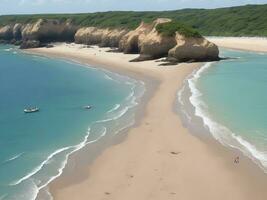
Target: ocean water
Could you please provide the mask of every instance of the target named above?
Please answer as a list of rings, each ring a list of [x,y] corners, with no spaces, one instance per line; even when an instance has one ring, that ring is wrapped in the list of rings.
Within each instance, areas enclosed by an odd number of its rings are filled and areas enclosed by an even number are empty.
[[[194,117],[196,116],[201,118],[205,127],[215,139],[219,141],[223,144],[239,150],[252,159],[256,163],[267,173],[267,54],[261,53],[250,52],[221,49],[221,56],[226,57],[235,58],[215,63],[208,63],[188,77],[184,87],[179,93],[179,102],[182,107],[188,99],[193,108],[193,116],[188,109],[183,109],[184,116],[192,123]],[[188,90],[190,94],[185,97]]]
[[[136,107],[145,90],[142,82],[112,73],[75,63],[62,60],[24,54],[12,46],[2,45],[0,49],[0,170],[0,200],[31,200],[35,199],[39,191],[43,189],[53,180],[61,174],[68,160],[69,155],[88,145],[99,141],[106,136],[114,135],[133,124]],[[23,114],[24,107],[35,106],[41,108],[39,113]],[[86,105],[91,105],[93,109],[87,110],[82,108]]]

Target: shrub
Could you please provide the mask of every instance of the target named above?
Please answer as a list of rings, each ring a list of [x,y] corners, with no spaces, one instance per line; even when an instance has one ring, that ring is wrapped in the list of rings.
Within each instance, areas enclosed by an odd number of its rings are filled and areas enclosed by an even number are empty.
[[[201,36],[198,31],[177,21],[166,22],[168,23],[159,24],[157,25],[156,30],[161,34],[165,36],[166,36],[170,37],[175,36],[176,32],[178,32],[182,35],[186,37],[192,37],[196,38],[197,37],[201,37]]]

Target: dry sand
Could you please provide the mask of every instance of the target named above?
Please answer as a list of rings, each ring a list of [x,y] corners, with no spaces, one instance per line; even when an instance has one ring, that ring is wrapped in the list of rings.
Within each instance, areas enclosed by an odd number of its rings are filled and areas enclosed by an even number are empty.
[[[230,48],[240,50],[254,51],[261,52],[267,52],[267,38],[251,37],[208,37],[209,40],[217,45],[221,47]]]
[[[31,52],[51,56],[61,57],[101,66],[104,68],[138,78],[149,80],[157,80],[157,87],[144,108],[144,114],[140,119],[140,123],[135,127],[129,130],[128,135],[123,142],[109,147],[98,156],[91,165],[85,167],[83,171],[76,171],[71,175],[83,176],[84,180],[72,182],[74,184],[64,184],[64,177],[60,178],[51,185],[51,190],[55,200],[83,200],[87,199],[98,200],[147,200],[151,199],[156,200],[178,199],[187,200],[252,200],[267,200],[267,179],[261,170],[242,157],[239,165],[233,163],[235,153],[215,143],[205,142],[189,133],[183,126],[179,117],[173,109],[177,91],[182,85],[184,79],[194,70],[198,68],[201,64],[181,64],[176,66],[160,67],[153,61],[137,63],[129,63],[128,61],[137,55],[124,55],[120,53],[106,53],[103,49],[95,48],[85,49],[78,45],[57,45],[56,47],[47,49],[45,48],[30,50]]]

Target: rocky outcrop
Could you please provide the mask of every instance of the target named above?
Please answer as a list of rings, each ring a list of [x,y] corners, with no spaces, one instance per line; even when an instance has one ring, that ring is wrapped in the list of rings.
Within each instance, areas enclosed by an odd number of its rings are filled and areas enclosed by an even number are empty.
[[[3,40],[7,40],[7,41],[12,39],[13,37],[13,26],[9,25],[7,25],[5,26],[0,28],[0,39]]]
[[[76,26],[72,25],[71,21],[68,20],[64,22],[62,22],[58,20],[47,20],[41,19],[36,22],[37,23],[29,24],[28,24],[23,28],[22,33],[22,40],[26,41],[27,40],[33,40],[42,42],[61,41],[72,41],[74,40],[74,36],[77,30]]]
[[[189,38],[182,35],[178,33],[176,33],[176,41],[177,45],[169,51],[168,55],[168,59],[172,61],[182,62],[191,61],[214,61],[219,59],[219,50],[217,46],[209,41],[203,37]]]
[[[211,61],[219,59],[219,51],[217,46],[199,35],[189,37],[183,35],[177,30],[173,35],[163,34],[159,33],[157,29],[157,25],[168,23],[173,21],[165,18],[160,18],[149,24],[142,23],[136,30],[130,32],[124,36],[120,42],[120,50],[126,53],[140,53],[140,56],[132,61],[141,61],[160,58],[167,56],[169,61],[177,62],[194,61]],[[191,31],[190,29],[185,31]]]
[[[109,30],[109,32],[107,34],[102,37],[102,40],[100,46],[105,47],[119,47],[119,42],[121,41],[122,37],[128,33],[128,30],[122,29],[112,29],[114,30]]]
[[[142,22],[135,30],[130,31],[123,29],[117,29],[90,27],[79,28],[76,26],[69,20],[64,21],[48,19],[47,20],[41,19],[34,23],[26,24],[18,24],[20,23],[0,27],[0,41],[7,42],[14,44],[21,44],[21,48],[34,48],[44,46],[49,42],[65,42],[74,41],[78,43],[90,45],[98,45],[102,47],[118,47],[118,50],[127,53],[140,53],[140,56],[132,61],[140,61],[160,58],[167,56],[169,61],[177,62],[194,61],[211,61],[219,59],[219,51],[217,46],[204,38],[198,32],[169,19],[161,18],[149,23]]]
[[[77,26],[73,25],[70,20],[63,21],[57,20],[48,20],[40,19],[36,22],[23,25],[18,23],[13,25],[8,25],[0,28],[0,40],[7,41],[13,44],[21,44],[21,48],[28,48],[35,47],[39,46],[44,43],[56,41],[66,41],[64,42],[74,41],[74,36],[78,28]]]
[[[142,38],[139,39],[139,43],[138,43],[140,51],[140,57],[135,60],[144,60],[155,59],[166,56],[168,55],[168,51],[176,45],[176,41],[174,37],[160,35],[156,29],[156,26],[159,24],[166,23],[171,21],[170,19],[162,18],[163,19],[158,19],[154,21],[152,25],[153,27],[151,31]]]
[[[41,47],[41,45],[40,41],[34,40],[24,40],[26,41],[22,41],[20,45],[20,49],[24,49],[35,48]]]
[[[142,22],[140,26],[123,37],[120,43],[120,50],[124,52],[125,53],[140,53],[140,56],[132,61],[140,61],[154,59],[166,56],[168,55],[168,51],[176,45],[176,41],[174,37],[169,36],[165,36],[161,34],[157,31],[156,27],[160,24],[166,23],[171,21],[171,19],[164,18],[160,18],[150,23],[152,24],[147,24]]]
[[[139,53],[140,51],[140,46],[141,42],[149,32],[153,29],[153,25],[142,22],[139,27],[134,30],[129,32],[129,33],[122,37],[122,38],[119,44],[119,50],[127,54],[128,53]]]
[[[21,34],[23,27],[23,25],[19,23],[15,24],[12,31],[13,35],[13,40],[14,38],[17,42],[18,41],[22,39],[22,34]]]
[[[75,42],[79,44],[94,45],[100,44],[102,40],[103,35],[106,34],[107,34],[108,30],[106,29],[99,29],[95,27],[86,27],[78,30],[75,35]]]
[[[119,46],[119,42],[121,39],[128,31],[123,29],[104,29],[93,27],[86,27],[84,28],[80,28],[75,35],[75,42],[79,44],[96,45],[98,45],[104,47],[117,47]]]

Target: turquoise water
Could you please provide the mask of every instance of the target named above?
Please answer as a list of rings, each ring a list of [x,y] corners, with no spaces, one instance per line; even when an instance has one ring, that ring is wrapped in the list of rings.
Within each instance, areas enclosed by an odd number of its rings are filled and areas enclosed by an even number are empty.
[[[248,156],[267,172],[267,54],[221,49],[221,56],[235,58],[237,59],[225,60],[214,64],[209,63],[196,72],[188,81],[192,93],[190,100],[195,108],[195,114],[203,119],[205,125],[210,131],[215,138],[225,145],[241,150],[244,154]]]
[[[96,142],[106,135],[112,134],[134,123],[134,108],[143,91],[143,84],[132,79],[92,68],[85,67],[76,63],[67,62],[63,60],[52,59],[24,54],[11,46],[0,46],[0,162],[0,199],[11,199],[30,200],[35,198],[39,190],[45,188],[47,184],[60,175],[66,163],[68,155],[91,143]],[[36,106],[40,107],[40,112],[31,114],[24,114],[23,109],[29,106]],[[86,110],[82,107],[89,104],[93,106],[91,110]]]

